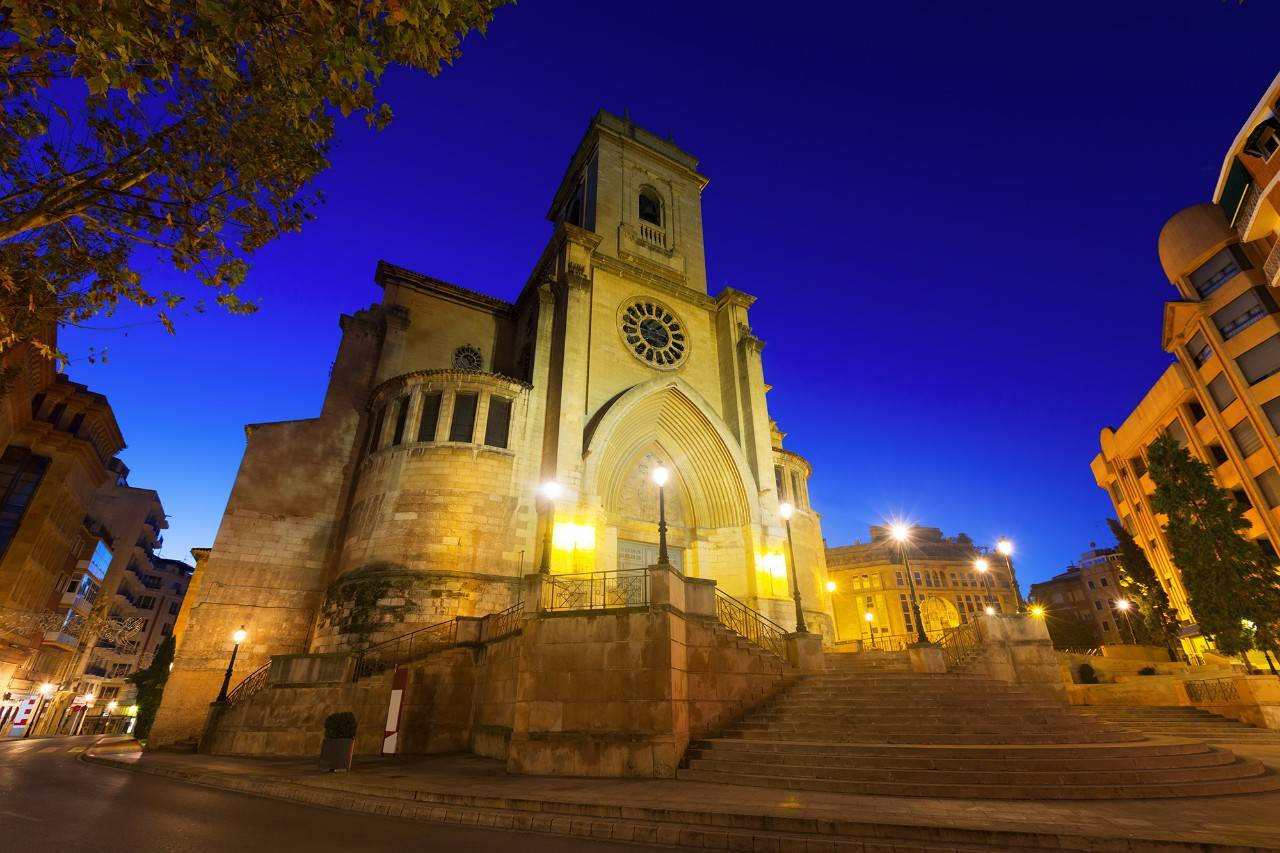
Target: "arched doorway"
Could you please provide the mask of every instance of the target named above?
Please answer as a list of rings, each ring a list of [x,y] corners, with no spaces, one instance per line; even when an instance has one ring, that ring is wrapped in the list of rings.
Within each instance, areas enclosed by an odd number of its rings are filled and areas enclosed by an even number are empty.
[[[946,599],[931,595],[924,598],[920,603],[920,615],[926,634],[931,641],[938,641],[945,630],[955,627],[961,624],[959,612],[953,603]]]

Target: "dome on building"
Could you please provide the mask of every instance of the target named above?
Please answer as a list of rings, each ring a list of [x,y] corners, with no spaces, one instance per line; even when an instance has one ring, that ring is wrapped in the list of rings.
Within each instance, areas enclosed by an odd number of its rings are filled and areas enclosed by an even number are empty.
[[[1185,276],[1196,261],[1205,256],[1209,250],[1220,246],[1235,236],[1228,223],[1221,207],[1213,203],[1205,203],[1186,208],[1171,217],[1162,228],[1158,240],[1158,251],[1163,270],[1171,283]]]

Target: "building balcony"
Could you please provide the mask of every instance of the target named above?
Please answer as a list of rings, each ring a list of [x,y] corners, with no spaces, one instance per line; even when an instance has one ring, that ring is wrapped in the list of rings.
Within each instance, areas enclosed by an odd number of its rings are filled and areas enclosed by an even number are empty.
[[[69,608],[83,615],[87,615],[91,608],[96,595],[92,598],[84,595],[78,592],[68,592],[63,594],[60,600],[60,606]]]
[[[1264,273],[1268,285],[1275,287],[1280,285],[1280,238],[1278,238],[1267,257],[1264,266]]]
[[[43,644],[57,647],[70,651],[75,651],[79,645],[79,638],[59,630],[54,631],[46,631],[43,636]]]

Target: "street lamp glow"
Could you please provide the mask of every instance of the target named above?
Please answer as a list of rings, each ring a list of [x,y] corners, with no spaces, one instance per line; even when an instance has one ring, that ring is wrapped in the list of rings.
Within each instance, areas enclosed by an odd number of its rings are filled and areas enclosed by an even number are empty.
[[[870,611],[864,612],[864,620],[869,623],[875,620],[874,613]]]
[[[1115,604],[1116,608],[1121,611],[1128,611],[1131,605],[1130,601],[1126,599],[1120,599]]]
[[[669,476],[669,470],[661,465],[653,469],[652,476],[655,484],[662,488],[668,482]]]
[[[247,633],[243,627],[234,632],[233,639],[236,644],[242,644],[247,637]]]
[[[562,494],[563,488],[561,484],[554,480],[550,480],[545,482],[541,485],[540,490],[543,496],[549,499],[554,500]]]
[[[1043,606],[1039,605],[1032,605],[1030,608],[1031,615],[1038,617],[1043,616],[1045,611]]]
[[[832,580],[828,580],[826,583],[826,588],[828,592],[834,592],[837,590],[837,586],[836,582]]]
[[[106,708],[108,712],[113,712],[117,708],[118,704],[115,700],[108,702]]]
[[[47,697],[53,693],[56,687],[50,682],[45,682],[39,686],[39,691],[43,696]]]
[[[989,568],[989,562],[984,558],[977,558],[974,563],[976,570],[980,572],[986,572]]]
[[[995,615],[996,611],[993,606],[989,605],[985,607],[985,611],[986,615]]]
[[[997,544],[997,549],[999,553],[1007,557],[1013,553],[1013,545],[1010,540],[1001,538]]]
[[[793,516],[794,508],[791,503],[785,502],[779,505],[779,513],[784,520],[788,520]]]
[[[890,530],[892,538],[901,543],[908,541],[910,534],[908,526],[900,521],[891,525]]]

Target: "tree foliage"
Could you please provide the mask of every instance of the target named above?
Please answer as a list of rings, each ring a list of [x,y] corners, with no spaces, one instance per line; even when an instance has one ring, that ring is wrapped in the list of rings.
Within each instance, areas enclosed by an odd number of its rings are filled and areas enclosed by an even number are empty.
[[[1054,647],[1060,650],[1083,650],[1097,648],[1101,642],[1095,624],[1090,620],[1082,618],[1069,608],[1059,609],[1047,608],[1044,615],[1046,627]]]
[[[1121,584],[1127,596],[1136,606],[1138,619],[1130,618],[1136,641],[1176,649],[1179,637],[1179,622],[1176,611],[1170,606],[1167,594],[1145,554],[1132,535],[1116,519],[1110,518],[1106,520],[1116,541],[1120,558]]]
[[[1234,655],[1254,647],[1275,649],[1276,614],[1280,611],[1280,581],[1272,558],[1257,544],[1243,536],[1250,526],[1243,509],[1230,494],[1216,484],[1207,465],[1165,434],[1149,447],[1148,463],[1151,477],[1156,487],[1151,499],[1153,510],[1166,516],[1165,530],[1174,564],[1179,567],[1200,631],[1213,638],[1220,651]]]
[[[128,680],[137,687],[137,699],[138,711],[133,736],[141,740],[147,737],[154,721],[170,672],[170,665],[174,658],[176,645],[175,638],[171,634],[157,648],[151,663],[146,669],[140,670],[128,676]]]
[[[255,310],[236,290],[247,274],[247,256],[281,234],[301,228],[318,196],[308,184],[325,167],[337,116],[361,115],[372,127],[386,126],[391,109],[376,98],[377,85],[388,66],[400,65],[435,73],[458,55],[460,41],[469,31],[486,29],[499,0],[0,0],[0,351],[25,339],[52,353],[47,331],[56,323],[77,323],[128,302],[157,311],[159,320],[172,332],[172,312],[184,296],[148,289],[131,258],[136,247],[150,247],[204,283],[213,302],[236,314]]]

